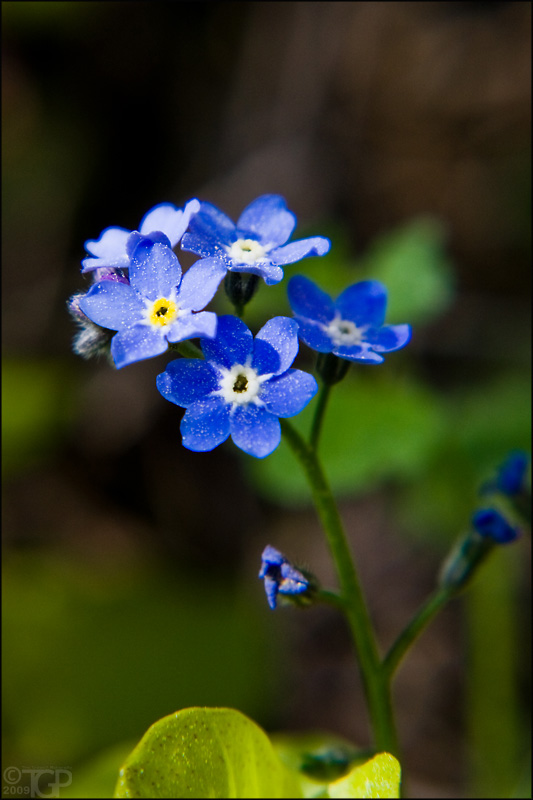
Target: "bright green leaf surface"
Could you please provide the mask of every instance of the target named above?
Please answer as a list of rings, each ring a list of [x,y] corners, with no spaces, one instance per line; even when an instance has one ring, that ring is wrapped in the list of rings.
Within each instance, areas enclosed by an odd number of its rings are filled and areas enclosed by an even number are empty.
[[[387,753],[381,753],[363,765],[356,767],[346,776],[329,785],[329,797],[334,798],[400,798],[400,784],[401,774],[399,762],[391,755]]]
[[[221,708],[188,708],[168,716],[153,724],[125,763],[116,788],[116,797],[175,798],[292,798],[301,797],[297,778],[289,772],[277,756],[267,735],[252,721],[236,710]]]

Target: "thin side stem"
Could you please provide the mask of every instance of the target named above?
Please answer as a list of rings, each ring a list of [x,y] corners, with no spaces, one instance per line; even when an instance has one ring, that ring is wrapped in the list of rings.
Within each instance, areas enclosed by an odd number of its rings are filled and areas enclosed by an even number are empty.
[[[320,435],[325,412],[330,392],[331,386],[326,383],[323,383],[320,390],[313,420],[310,436],[310,444],[313,450],[317,450]]]
[[[332,493],[315,451],[286,419],[280,419],[283,435],[303,469],[309,484],[316,509],[323,526],[340,581],[345,614],[349,623],[357,652],[377,749],[398,755],[398,748],[392,710],[389,682],[382,669],[371,623],[341,519]]]
[[[442,588],[437,590],[425,601],[405,628],[400,634],[387,653],[382,663],[382,668],[389,681],[409,648],[422,631],[455,593],[451,588]]]
[[[195,345],[190,340],[186,340],[178,343],[170,343],[168,344],[170,350],[179,352],[182,356],[190,358],[204,358],[202,350]]]

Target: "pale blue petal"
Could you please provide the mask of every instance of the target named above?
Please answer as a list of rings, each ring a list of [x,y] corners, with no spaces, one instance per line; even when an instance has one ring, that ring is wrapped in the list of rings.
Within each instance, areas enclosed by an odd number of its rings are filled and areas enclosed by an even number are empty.
[[[226,269],[222,261],[216,258],[205,258],[197,261],[184,273],[178,294],[177,300],[179,307],[196,311],[203,309],[213,298],[221,281],[226,276]]]
[[[269,607],[274,610],[276,607],[277,603],[278,585],[278,581],[274,578],[268,575],[266,575],[264,579],[264,586],[266,594]]]
[[[332,351],[335,355],[348,360],[353,361],[378,364],[384,361],[383,357],[373,351],[370,345],[363,343],[360,345],[344,346],[334,347]]]
[[[265,195],[258,198],[246,207],[239,218],[237,225],[239,234],[249,232],[255,234],[263,245],[271,245],[278,246],[284,244],[289,238],[296,224],[296,216],[288,210],[284,198],[278,195]]]
[[[253,336],[243,321],[232,315],[225,315],[218,318],[217,336],[213,339],[202,339],[201,344],[202,350],[206,359],[229,369],[236,364],[244,365],[253,348]]]
[[[267,285],[274,285],[280,282],[284,276],[283,270],[279,266],[274,265],[267,261],[258,261],[251,265],[237,264],[231,259],[229,269],[233,272],[240,272],[254,274],[262,277]]]
[[[159,242],[154,243],[146,236],[136,247],[132,255],[129,276],[131,285],[144,297],[152,301],[162,297],[168,298],[173,288],[177,287],[180,283],[182,271],[178,259],[170,246]]]
[[[168,364],[164,372],[158,375],[156,381],[157,388],[164,398],[182,407],[187,407],[214,391],[218,388],[218,378],[212,367],[200,358],[178,358]]]
[[[109,280],[104,280],[92,286],[88,293],[79,299],[79,306],[85,315],[96,324],[112,330],[119,330],[136,324],[143,316],[144,306],[130,285]]]
[[[187,229],[192,216],[198,212],[200,208],[200,203],[196,198],[187,203],[182,210],[170,203],[163,203],[156,206],[149,211],[144,217],[139,228],[140,233],[144,235],[148,234],[154,231],[160,231],[164,233],[170,241],[171,247],[174,247],[179,241]]]
[[[122,330],[113,337],[111,344],[111,354],[117,368],[164,353],[168,347],[167,341],[161,332],[144,325],[136,325],[136,326]]]
[[[354,322],[356,326],[368,325],[381,326],[385,318],[387,295],[386,287],[378,281],[370,280],[356,283],[344,290],[338,298],[335,304],[343,319]]]
[[[181,243],[182,249],[196,253],[204,257],[226,253],[225,246],[229,246],[236,239],[235,226],[231,219],[213,205],[206,202],[201,202],[200,211],[191,218],[188,231],[184,236]]]
[[[183,439],[183,445],[188,449],[199,452],[210,451],[226,440],[230,432],[230,417],[229,406],[216,397],[196,401],[188,408],[181,422],[180,428]]]
[[[279,316],[271,319],[264,325],[255,337],[252,365],[260,374],[280,374],[286,371],[292,364],[298,352],[298,326],[295,320],[287,317]]]
[[[187,314],[178,318],[175,322],[170,325],[166,333],[166,337],[169,342],[178,342],[197,337],[207,337],[212,340],[217,331],[217,315],[213,312],[200,312]]]
[[[301,317],[306,318],[328,324],[335,317],[335,309],[333,301],[330,296],[323,291],[311,280],[301,275],[296,275],[289,280],[287,288],[289,303],[296,317]]]
[[[100,267],[106,267],[123,268],[129,266],[129,259],[126,250],[126,242],[131,232],[121,227],[109,227],[103,231],[97,240],[86,240],[84,247],[93,257],[84,258],[82,262],[82,272],[84,273]]]
[[[369,344],[373,350],[379,353],[395,351],[403,347],[410,341],[411,335],[411,328],[409,324],[385,326],[377,328],[369,328],[365,333],[365,342]]]
[[[245,452],[258,458],[264,458],[273,452],[279,445],[281,438],[281,428],[278,418],[270,413],[263,407],[250,404],[246,406],[238,406],[232,411],[230,419],[232,439],[237,446]]]
[[[313,237],[295,241],[283,246],[269,252],[269,256],[273,263],[285,265],[294,263],[306,257],[313,256],[320,256],[324,255],[329,251],[331,244],[327,238],[323,237]]]
[[[295,369],[291,369],[282,375],[265,382],[261,388],[260,398],[268,411],[279,417],[291,417],[301,412],[318,391],[318,385],[314,377],[308,373]]]

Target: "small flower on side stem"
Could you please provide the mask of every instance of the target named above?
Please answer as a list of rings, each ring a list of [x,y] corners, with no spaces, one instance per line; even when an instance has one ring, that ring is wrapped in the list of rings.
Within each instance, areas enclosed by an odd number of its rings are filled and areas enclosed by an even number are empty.
[[[284,599],[297,605],[303,606],[311,603],[318,589],[318,583],[315,577],[306,571],[295,567],[283,554],[269,544],[263,551],[261,568],[258,577],[263,580],[268,603],[271,609],[276,609],[279,594]]]

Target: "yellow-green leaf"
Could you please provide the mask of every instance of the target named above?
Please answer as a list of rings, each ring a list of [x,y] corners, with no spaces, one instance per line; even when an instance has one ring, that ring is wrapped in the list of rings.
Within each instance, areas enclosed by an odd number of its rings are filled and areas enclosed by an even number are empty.
[[[362,765],[354,768],[344,777],[334,782],[329,784],[329,797],[334,798],[400,798],[400,784],[401,774],[399,761],[388,753],[381,753]]]

